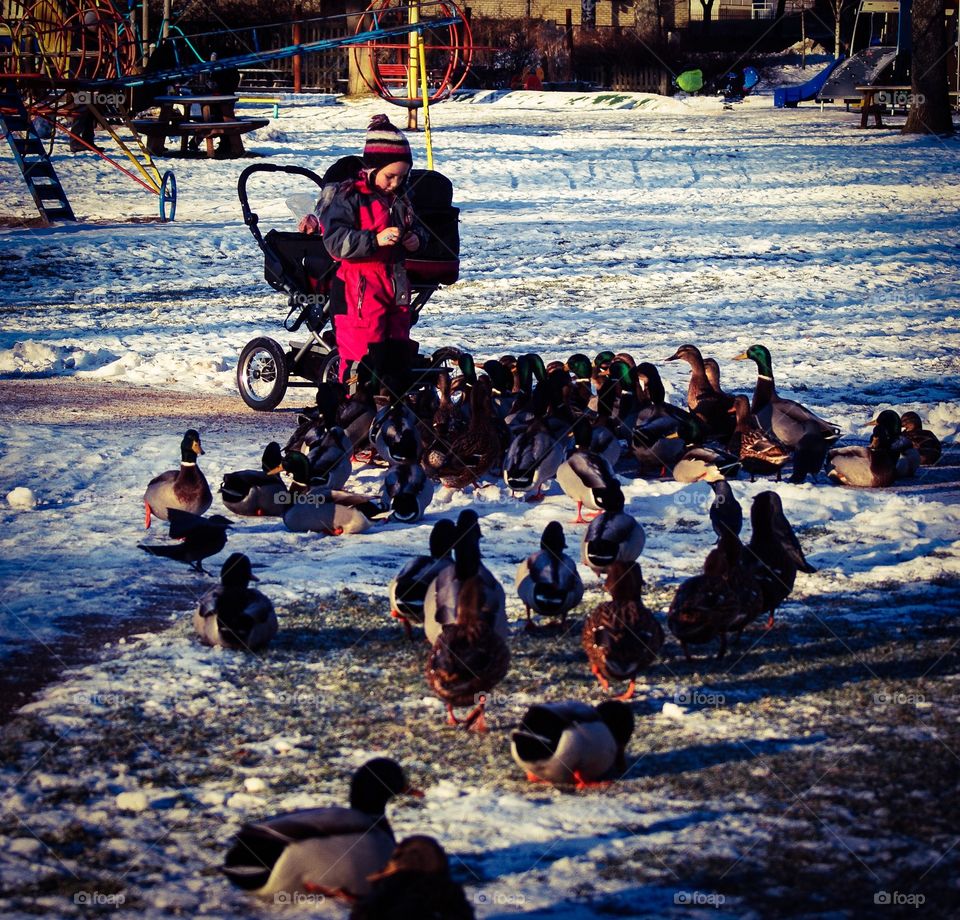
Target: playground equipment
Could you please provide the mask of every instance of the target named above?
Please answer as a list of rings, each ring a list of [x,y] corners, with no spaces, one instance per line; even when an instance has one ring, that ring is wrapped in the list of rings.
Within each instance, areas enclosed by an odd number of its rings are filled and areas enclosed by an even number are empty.
[[[352,45],[363,47],[379,62],[380,55],[397,51],[399,38],[408,49],[406,71],[419,76],[422,102],[428,101],[430,80],[436,101],[448,94],[464,79],[472,53],[472,43],[458,7],[449,0],[420,0],[402,5],[394,0],[378,0],[361,18],[357,32],[339,37],[269,49],[260,42],[261,33],[273,27],[227,29],[190,36],[164,19],[152,54],[147,55],[152,44],[139,32],[136,0],[123,7],[118,0],[11,0],[0,5],[0,119],[19,170],[44,222],[76,219],[52,162],[53,142],[57,130],[92,151],[159,198],[160,220],[172,219],[176,205],[176,182],[171,172],[161,175],[134,127],[131,115],[146,108],[169,86],[184,86],[197,77]],[[90,119],[106,131],[122,155],[117,160],[96,147],[77,127],[79,118]],[[252,51],[205,61],[197,48],[202,38],[209,45],[223,40]],[[389,101],[398,101],[382,68],[374,87]],[[418,39],[420,35],[445,35],[443,44]],[[409,104],[416,85],[408,82]],[[50,142],[46,149],[40,136],[49,134]],[[323,17],[325,24],[343,18]],[[119,161],[125,157],[132,169]]]
[[[778,108],[795,108],[800,102],[814,100],[821,91],[826,81],[843,60],[842,56],[839,60],[830,62],[826,67],[810,80],[802,84],[789,86],[779,87],[774,90],[774,106]]]
[[[440,0],[430,8],[427,4],[411,4],[396,0],[375,0],[357,22],[356,33],[372,35],[376,23],[382,28],[416,22],[422,27],[401,42],[391,37],[372,37],[354,46],[353,54],[356,66],[367,87],[386,101],[407,108],[416,108],[443,100],[461,86],[469,71],[473,55],[473,42],[469,24],[457,4],[449,0]],[[421,83],[427,84],[425,93]]]
[[[861,0],[857,12],[850,44],[851,54],[846,60],[839,63],[824,82],[815,98],[819,101],[839,99],[859,99],[856,87],[884,83],[904,82],[904,73],[909,61],[910,39],[910,11],[912,0]]]

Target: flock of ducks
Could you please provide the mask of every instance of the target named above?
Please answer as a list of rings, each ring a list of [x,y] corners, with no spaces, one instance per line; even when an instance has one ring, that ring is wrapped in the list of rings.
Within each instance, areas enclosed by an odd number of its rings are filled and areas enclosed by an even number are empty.
[[[575,524],[585,524],[578,561],[601,577],[609,598],[585,614],[581,636],[586,668],[604,691],[626,683],[625,691],[594,706],[572,700],[531,706],[510,738],[512,755],[529,780],[586,787],[621,776],[634,721],[629,701],[639,676],[657,660],[666,640],[665,629],[643,602],[644,581],[638,560],[646,542],[644,527],[626,509],[618,471],[632,462],[634,474],[670,474],[679,482],[707,481],[716,495],[709,516],[718,539],[699,573],[678,585],[665,622],[689,660],[691,646],[719,642],[717,657],[764,613],[768,629],[800,572],[813,573],[775,491],[756,494],[750,509],[751,541],[740,542],[744,515],[729,483],[741,472],[780,477],[789,464],[793,483],[817,477],[824,467],[835,482],[860,487],[883,487],[940,458],[940,444],[915,413],[880,412],[867,446],[835,447],[840,429],[776,391],[769,350],[756,344],[737,358],[754,360],[759,373],[752,399],[723,392],[717,363],[686,344],[666,360],[687,362],[691,370],[685,408],[668,403],[657,367],[611,352],[546,365],[535,353],[485,362],[478,371],[470,354],[446,350],[459,375],[441,369],[431,385],[411,386],[409,381],[361,367],[350,394],[342,384],[320,385],[315,407],[304,411],[284,449],[272,442],[263,452],[260,469],[227,473],[219,490],[223,503],[234,515],[279,517],[290,531],[339,535],[360,533],[382,521],[413,523],[424,517],[438,484],[461,490],[495,474],[523,501],[538,502],[553,480],[576,507]],[[349,808],[312,809],[248,824],[238,833],[223,870],[236,885],[253,893],[300,892],[351,901],[354,917],[395,917],[398,904],[444,905],[438,916],[473,917],[438,842],[422,835],[396,844],[383,810],[391,797],[409,791],[400,765],[381,758],[364,765],[353,777]],[[433,524],[426,552],[409,560],[389,583],[390,612],[411,639],[420,628],[429,647],[424,666],[425,682],[446,707],[448,723],[484,732],[487,696],[510,671],[510,639],[504,587],[482,562],[480,518],[470,508]],[[168,521],[175,544],[142,544],[143,549],[202,570],[202,561],[224,549],[229,518],[205,515],[214,497],[196,461],[203,452],[197,430],[183,435],[180,466],[151,480],[144,495],[146,527],[154,517]],[[232,553],[193,616],[196,632],[207,645],[249,650],[264,649],[279,629],[272,602],[249,584],[256,580],[246,555]],[[534,617],[558,624],[563,636],[568,615],[583,601],[584,585],[560,521],[552,520],[543,529],[538,549],[518,564],[514,588],[526,611],[526,630],[541,630]],[[387,467],[378,497],[345,490],[355,463],[362,455]]]

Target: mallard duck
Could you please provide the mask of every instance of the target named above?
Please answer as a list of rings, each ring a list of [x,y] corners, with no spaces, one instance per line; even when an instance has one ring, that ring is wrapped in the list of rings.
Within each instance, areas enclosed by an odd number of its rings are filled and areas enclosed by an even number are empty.
[[[290,503],[283,516],[285,526],[292,532],[317,532],[330,535],[353,534],[364,532],[377,523],[389,517],[390,511],[384,509],[369,496],[338,490],[327,489],[309,482],[309,460],[300,452],[291,452],[284,460],[284,467],[293,477],[294,485],[291,489]],[[304,479],[308,479],[308,488],[303,486]]]
[[[451,441],[448,446],[436,444],[424,460],[425,470],[449,488],[462,489],[471,484],[478,485],[480,479],[496,464],[501,463],[502,451],[499,427],[494,420],[490,399],[490,386],[488,377],[480,377],[470,389],[470,415],[466,430]]]
[[[303,892],[350,900],[370,892],[369,877],[385,868],[395,847],[395,838],[385,814],[386,803],[395,796],[403,794],[423,795],[409,787],[402,768],[392,759],[376,758],[366,763],[353,774],[350,792],[350,807],[323,807],[299,811],[249,823],[241,828],[227,854],[222,871],[237,886],[255,895],[266,896],[281,892],[289,894]]]
[[[592,408],[592,404],[595,405],[593,387],[593,366],[589,358],[585,354],[577,353],[569,357],[563,367],[573,378],[572,386],[568,384],[568,392],[567,401],[576,414],[581,414]]]
[[[462,886],[452,879],[446,853],[434,838],[422,835],[415,835],[400,841],[383,870],[370,876],[371,891],[352,907],[349,920],[412,920],[417,917],[426,920],[473,920],[475,914],[464,893]]]
[[[596,417],[592,423],[590,450],[604,457],[613,468],[621,456],[621,446],[616,424],[613,419],[621,392],[620,382],[616,380],[605,380],[601,385],[596,398]]]
[[[307,454],[330,427],[337,424],[337,417],[340,405],[346,398],[346,387],[339,383],[331,382],[323,382],[318,385],[315,400],[315,407],[303,411],[298,417],[298,425],[284,448],[284,453],[297,450]]]
[[[491,381],[492,395],[491,402],[497,416],[502,422],[512,411],[516,396],[514,389],[514,375],[510,367],[501,360],[495,360],[491,359],[483,363],[483,370]]]
[[[731,397],[715,390],[707,377],[702,356],[698,348],[688,344],[680,347],[667,361],[683,360],[690,366],[691,374],[688,386],[687,402],[691,413],[698,417],[706,428],[708,437],[726,440],[733,431],[733,421],[729,414],[731,406]]]
[[[715,496],[709,510],[709,515],[713,529],[717,536],[718,540],[727,532],[739,536],[743,522],[743,512],[733,493],[732,488],[725,478],[708,483]]]
[[[667,623],[670,630],[680,643],[687,661],[692,661],[688,646],[710,643],[719,636],[720,642],[717,659],[723,658],[727,649],[727,630],[742,614],[742,597],[737,580],[731,577],[732,546],[734,542],[739,546],[739,538],[726,532],[705,560],[702,573],[687,579],[679,585],[668,611]]]
[[[793,467],[789,481],[795,484],[804,483],[808,474],[816,482],[820,472],[823,468],[830,442],[826,441],[820,433],[811,431],[802,436],[794,450],[793,459]]]
[[[515,579],[515,587],[519,597],[525,603],[528,630],[532,630],[531,609],[543,616],[559,617],[561,628],[565,624],[567,615],[583,599],[583,584],[574,561],[563,552],[566,546],[562,525],[556,521],[551,521],[544,529],[540,543],[541,549],[519,564]]]
[[[535,353],[527,353],[517,358],[517,375],[515,395],[511,408],[504,420],[513,433],[527,427],[536,415],[531,408],[535,387],[543,384],[548,377],[542,358]]]
[[[919,453],[921,466],[934,465],[940,460],[942,453],[942,446],[940,441],[934,433],[922,427],[922,420],[917,412],[904,412],[900,417],[903,436],[909,439],[913,446]]]
[[[243,470],[224,474],[219,491],[223,503],[232,513],[242,516],[281,516],[287,507],[284,500],[288,490],[280,475],[283,458],[279,444],[271,441],[263,451],[261,470]]]
[[[389,464],[410,463],[419,463],[422,450],[422,443],[419,429],[420,425],[418,418],[403,400],[398,399],[389,401],[378,410],[371,424],[369,435],[369,440],[379,456]]]
[[[145,511],[145,529],[149,529],[152,516],[168,521],[168,509],[178,509],[202,516],[212,505],[212,494],[206,479],[197,464],[197,456],[203,454],[199,433],[192,428],[185,432],[180,446],[181,462],[179,470],[165,471],[150,481],[143,496]]]
[[[427,477],[421,466],[414,464],[402,464],[389,468],[382,484],[381,503],[392,511],[392,519],[404,523],[412,523],[421,520],[432,500],[435,489],[433,481]]]
[[[482,563],[480,551],[481,531],[476,513],[471,509],[466,509],[458,515],[456,540],[454,544],[455,566],[442,568],[427,590],[424,602],[424,628],[427,641],[433,644],[441,634],[444,626],[456,622],[459,590],[466,578],[476,578],[483,589],[481,601],[477,611],[505,640],[509,634],[504,589],[497,579]]]
[[[590,522],[584,534],[581,547],[581,561],[598,574],[605,573],[614,562],[632,562],[640,555],[645,544],[645,529],[629,514],[624,511],[625,498],[619,484],[608,488],[599,497],[603,511]]]
[[[751,509],[752,534],[745,560],[745,564],[759,585],[763,598],[762,610],[768,612],[767,628],[773,627],[775,610],[792,591],[798,571],[813,573],[818,571],[807,562],[797,537],[784,513],[780,496],[773,491],[765,491],[755,496]]]
[[[574,449],[557,469],[556,480],[565,494],[577,503],[577,517],[572,523],[586,523],[587,519],[582,516],[583,505],[598,512],[603,509],[603,498],[607,490],[614,486],[619,487],[619,481],[609,461],[590,450],[594,430],[586,418],[577,421],[573,427]]]
[[[241,650],[256,651],[267,646],[277,632],[278,622],[273,603],[261,592],[248,586],[250,582],[259,580],[253,574],[249,558],[241,553],[233,553],[221,567],[221,583],[204,594],[193,617],[194,628],[203,643],[210,646]]]
[[[446,704],[449,724],[465,724],[471,731],[486,732],[485,715],[486,695],[505,677],[509,669],[510,655],[507,643],[489,621],[487,609],[488,588],[481,578],[469,575],[460,582],[456,605],[456,621],[445,625],[433,645],[427,663],[425,674],[427,682],[435,694]],[[454,707],[472,706],[473,710],[461,721],[454,715]]]
[[[711,357],[704,357],[703,362],[704,372],[710,385],[714,391],[726,399],[731,400],[735,397],[723,390],[720,378],[720,369],[718,361]]]
[[[643,579],[640,566],[634,562],[614,562],[609,566],[604,584],[605,589],[611,596],[611,600],[598,605],[585,619],[581,640],[592,673],[606,692],[611,681],[629,681],[628,689],[617,699],[627,700],[633,697],[637,673],[654,662],[664,642],[664,632],[658,621],[642,602]]]
[[[757,576],[755,566],[747,563],[748,554],[738,536],[731,533],[725,533],[718,542],[717,551],[724,555],[725,569],[723,576],[736,598],[737,603],[735,611],[731,613],[724,626],[725,632],[733,632],[737,642],[746,627],[761,615],[764,610],[764,599],[763,588]]]
[[[738,395],[733,398],[733,406],[730,411],[736,417],[736,428],[727,448],[740,457],[742,468],[751,474],[751,482],[756,474],[762,475],[775,473],[779,482],[781,478],[782,468],[791,457],[790,451],[774,438],[766,436],[751,413],[749,401],[746,396]]]
[[[867,425],[874,427],[874,438],[880,438],[876,433],[878,427],[887,431],[892,442],[891,448],[897,456],[896,465],[896,479],[909,478],[915,475],[921,464],[921,456],[911,439],[903,435],[901,418],[895,411],[887,409],[882,412]]]
[[[883,413],[878,417],[869,446],[850,446],[831,449],[827,455],[828,474],[831,479],[844,485],[867,488],[889,487],[897,479],[897,465],[900,451],[894,446],[899,436],[899,415],[887,409],[888,414]]]
[[[431,530],[429,545],[430,554],[417,556],[407,562],[390,582],[389,595],[392,616],[402,622],[408,638],[412,638],[412,623],[422,624],[424,620],[424,605],[428,588],[443,569],[454,565],[452,554],[457,535],[456,524],[448,519],[440,519]]]
[[[623,702],[608,699],[595,707],[579,701],[554,702],[534,705],[525,714],[519,726],[511,735],[511,752],[514,760],[526,773],[528,781],[565,785],[574,784],[580,789],[598,784],[626,771],[625,750],[634,729],[634,718],[630,707]]]
[[[310,484],[328,489],[342,489],[352,473],[352,459],[353,445],[347,434],[341,427],[335,425],[326,429],[322,436],[314,444],[307,456],[310,469]]]
[[[138,544],[139,548],[152,555],[184,563],[199,573],[208,574],[201,564],[203,560],[217,554],[225,547],[227,540],[226,530],[232,526],[230,520],[222,515],[212,515],[208,518],[175,508],[168,508],[170,538],[181,542],[171,545],[155,545]]]
[[[758,369],[758,376],[750,409],[764,432],[775,437],[788,448],[795,449],[805,434],[817,433],[826,441],[834,441],[841,435],[838,427],[824,420],[799,403],[779,396],[774,381],[771,356],[766,347],[756,344],[734,358],[734,360],[754,360]]]
[[[642,472],[648,469],[659,469],[662,476],[667,474],[687,449],[687,443],[702,439],[701,427],[688,412],[666,402],[664,386],[655,365],[645,362],[638,365],[632,372],[637,404],[631,434],[631,449],[640,466]]]
[[[690,483],[704,481],[709,483],[726,478],[736,478],[741,468],[740,460],[727,452],[702,446],[688,446],[674,463],[672,471],[674,480],[683,483]]]
[[[558,438],[541,418],[535,418],[525,430],[515,435],[508,448],[503,461],[503,477],[506,484],[514,493],[521,492],[527,501],[537,501],[543,498],[542,489],[557,476],[557,471],[565,456],[566,438]]]

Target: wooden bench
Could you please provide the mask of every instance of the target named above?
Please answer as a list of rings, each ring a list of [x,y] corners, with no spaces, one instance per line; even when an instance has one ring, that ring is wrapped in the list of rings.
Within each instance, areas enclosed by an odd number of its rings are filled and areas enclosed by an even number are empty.
[[[133,123],[136,130],[147,137],[147,149],[158,156],[167,152],[164,143],[166,137],[180,137],[180,153],[187,154],[190,140],[205,142],[207,156],[238,157],[244,154],[241,135],[269,125],[269,118],[239,118],[233,115],[238,96],[232,95],[160,96],[155,101],[161,106],[157,119],[138,119]],[[213,139],[221,138],[220,147],[214,151]]]

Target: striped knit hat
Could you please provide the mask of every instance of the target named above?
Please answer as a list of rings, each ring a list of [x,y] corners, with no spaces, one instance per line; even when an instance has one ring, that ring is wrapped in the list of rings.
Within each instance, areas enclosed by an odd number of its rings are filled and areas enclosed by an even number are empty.
[[[371,121],[367,131],[366,140],[362,160],[367,168],[380,169],[394,162],[406,162],[412,166],[412,156],[409,144],[403,133],[392,124],[385,114],[375,115]]]

